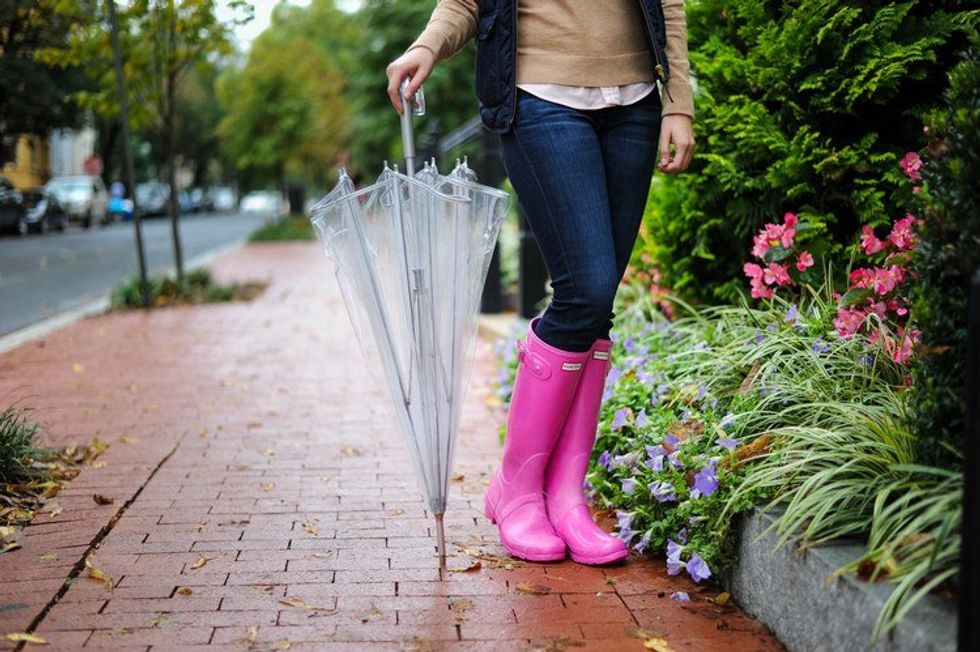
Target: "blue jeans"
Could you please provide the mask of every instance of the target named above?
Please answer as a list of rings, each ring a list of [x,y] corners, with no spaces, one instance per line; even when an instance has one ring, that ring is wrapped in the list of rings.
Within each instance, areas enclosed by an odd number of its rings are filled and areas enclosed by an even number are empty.
[[[596,339],[608,337],[614,315],[612,302],[627,267],[640,225],[656,161],[661,118],[661,103],[656,89],[636,103],[593,110],[580,110],[549,102],[519,89],[515,122],[511,130],[501,136],[504,163],[540,249],[552,282],[553,298],[535,328],[536,335],[550,345],[569,351],[586,351]]]

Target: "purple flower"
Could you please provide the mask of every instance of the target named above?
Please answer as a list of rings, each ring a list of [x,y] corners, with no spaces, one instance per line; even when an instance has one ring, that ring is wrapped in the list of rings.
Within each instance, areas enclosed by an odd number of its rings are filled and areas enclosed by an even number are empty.
[[[828,353],[831,349],[830,344],[822,339],[818,338],[814,342],[811,347],[812,351],[819,354]]]
[[[622,408],[616,411],[611,427],[612,430],[618,430],[627,424],[628,420],[628,408]]]
[[[619,468],[624,466],[631,467],[636,463],[638,454],[636,452],[632,452],[623,455],[613,456],[611,463],[612,468]]]
[[[649,421],[645,411],[642,408],[636,418],[636,425],[639,427],[645,427],[648,425]]]
[[[637,486],[637,481],[631,478],[626,478],[621,481],[621,489],[624,495],[630,495],[634,493]]]
[[[675,452],[668,455],[667,458],[668,462],[676,469],[683,469],[684,467],[682,462],[678,458],[678,454],[679,453]]]
[[[789,308],[786,312],[784,318],[785,322],[795,325],[799,315],[798,310],[796,304],[791,304]]]
[[[697,352],[701,352],[710,350],[709,344],[705,341],[702,341],[694,346],[693,351]]]
[[[683,550],[683,546],[672,540],[668,538],[667,543],[667,560],[679,560],[681,553]]]
[[[711,572],[708,566],[697,553],[692,554],[686,565],[688,573],[696,583],[711,577]]]
[[[691,600],[689,594],[685,592],[681,591],[677,591],[670,595],[670,600],[674,601],[683,602],[690,602]]]
[[[646,445],[645,449],[649,457],[661,456],[666,454],[666,450],[663,446],[659,445],[654,446]]]
[[[632,513],[623,511],[616,511],[617,519],[617,527],[621,530],[629,530],[632,524],[633,517]]]
[[[710,496],[718,489],[718,480],[714,470],[708,466],[704,466],[695,476],[694,481],[694,489],[691,493],[691,498],[696,498],[700,496]]]
[[[634,546],[634,550],[641,553],[645,551],[649,545],[650,540],[651,536],[651,531],[648,530],[638,542]]]
[[[604,450],[599,456],[598,461],[599,466],[603,468],[607,471],[612,470],[611,459],[611,455],[608,450]]]
[[[873,366],[875,361],[874,356],[870,354],[865,354],[859,358],[859,362],[860,362],[869,367]]]
[[[680,443],[680,439],[676,435],[672,434],[668,434],[664,439],[664,443],[672,449],[676,449],[677,445]]]
[[[704,398],[707,392],[707,384],[701,384],[698,389],[697,395],[697,399],[700,400]]]
[[[650,458],[645,462],[645,466],[654,471],[659,472],[663,471],[664,465],[664,455],[657,455]]]
[[[631,352],[636,349],[636,345],[631,337],[627,337],[623,344],[625,351]]]
[[[764,342],[766,338],[762,332],[757,330],[753,340],[755,344],[760,345]]]
[[[655,482],[649,486],[651,496],[661,503],[675,501],[676,497],[673,486],[669,483],[665,482]]]
[[[688,534],[686,526],[677,532],[677,536],[678,540],[682,543],[687,543]]]
[[[679,574],[680,572],[686,565],[683,561],[677,560],[667,559],[666,563],[668,575],[675,576]]]
[[[655,375],[645,370],[641,370],[636,373],[637,380],[643,384],[650,384],[655,379]]]
[[[730,412],[728,412],[722,419],[719,425],[722,429],[726,430],[730,428],[735,422],[735,415]]]
[[[723,438],[716,441],[717,445],[725,449],[730,451],[734,449],[738,446],[738,441],[734,439],[730,438]]]

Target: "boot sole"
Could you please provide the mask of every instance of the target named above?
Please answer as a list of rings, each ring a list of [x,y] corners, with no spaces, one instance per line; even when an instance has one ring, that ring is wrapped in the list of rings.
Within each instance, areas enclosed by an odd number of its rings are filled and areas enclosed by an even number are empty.
[[[570,553],[571,559],[577,563],[590,566],[609,565],[626,560],[629,556],[629,551],[624,552],[618,552],[602,557],[585,557]]]
[[[550,555],[536,555],[518,552],[513,549],[501,538],[501,544],[511,556],[528,561],[539,562],[544,562],[561,561],[566,559],[566,553]],[[484,505],[484,515],[493,525],[497,525],[497,519],[492,509],[485,498]],[[498,525],[498,538],[500,534]]]

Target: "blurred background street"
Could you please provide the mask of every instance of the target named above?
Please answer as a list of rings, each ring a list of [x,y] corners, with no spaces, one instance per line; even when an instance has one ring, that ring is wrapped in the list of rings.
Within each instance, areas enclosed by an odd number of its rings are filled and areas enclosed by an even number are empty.
[[[85,231],[74,227],[67,232],[22,238],[15,236],[0,237],[0,336],[41,320],[75,308],[106,295],[122,278],[136,273],[136,262],[133,255],[133,233],[131,225],[119,223]],[[181,222],[186,257],[191,260],[242,242],[267,219],[267,214],[235,212],[231,213],[201,213]],[[149,272],[160,275],[172,268],[173,259],[168,220],[146,220],[144,231]]]

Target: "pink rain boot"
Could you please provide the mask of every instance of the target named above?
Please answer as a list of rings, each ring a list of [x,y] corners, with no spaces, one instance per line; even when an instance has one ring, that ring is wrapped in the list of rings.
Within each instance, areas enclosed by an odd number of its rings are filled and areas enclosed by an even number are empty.
[[[601,339],[595,342],[590,352],[564,428],[550,460],[545,479],[545,489],[548,514],[555,531],[566,543],[573,560],[581,564],[598,565],[611,563],[627,558],[629,551],[625,544],[596,525],[585,500],[583,485],[595,439],[605,380],[610,364],[611,340]]]
[[[519,346],[519,365],[510,403],[502,464],[491,480],[485,495],[485,515],[498,526],[501,542],[510,554],[530,561],[552,561],[566,558],[565,542],[556,535],[546,513],[543,492],[544,473],[556,441],[567,417],[569,408],[589,352],[568,352],[547,344],[537,337],[533,328],[537,321],[536,317],[529,326],[526,344]]]

